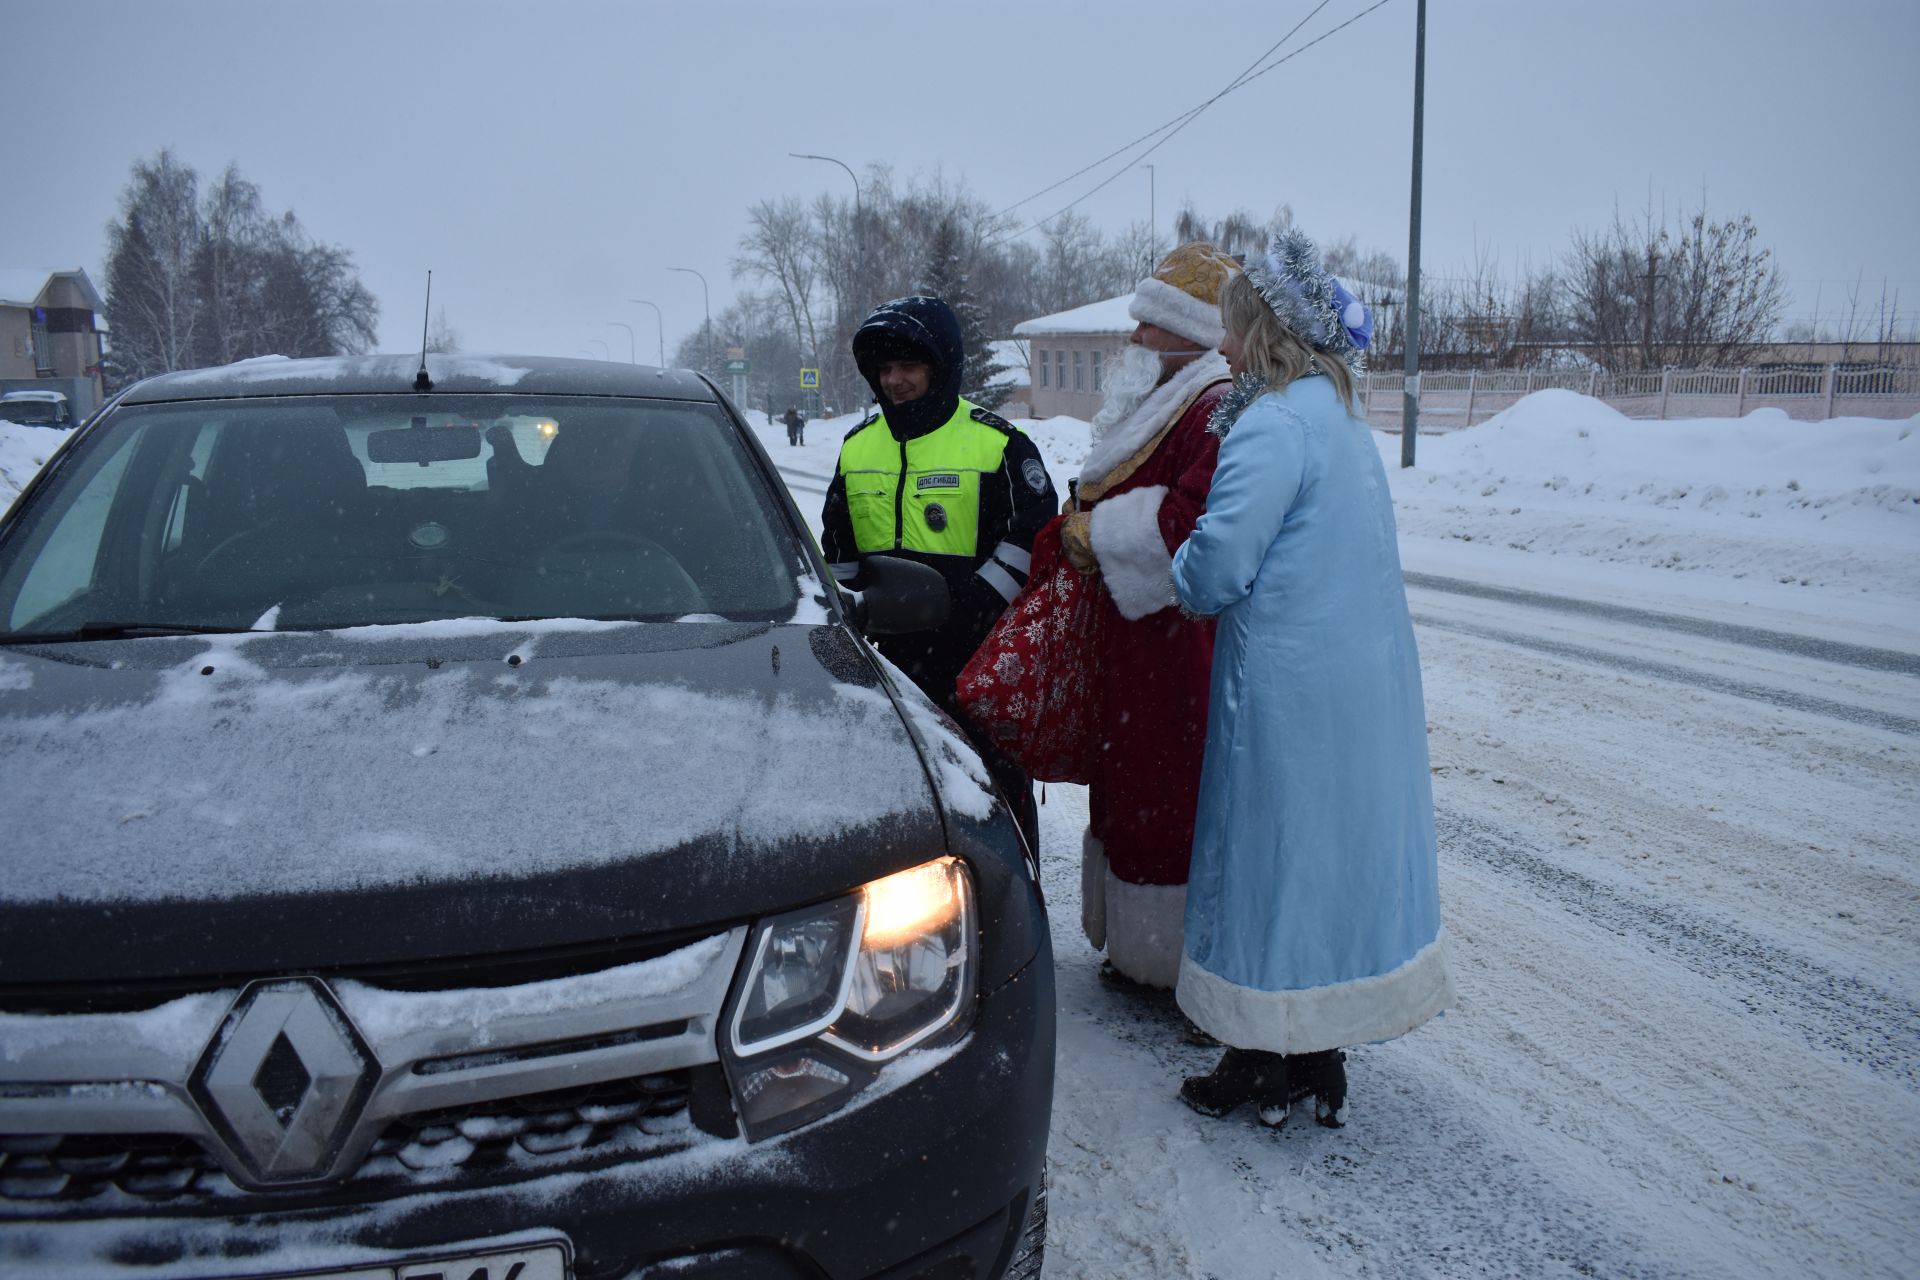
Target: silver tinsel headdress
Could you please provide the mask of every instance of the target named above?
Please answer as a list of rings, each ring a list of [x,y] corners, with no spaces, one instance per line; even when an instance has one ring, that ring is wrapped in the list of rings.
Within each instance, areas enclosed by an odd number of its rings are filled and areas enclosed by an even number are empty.
[[[1372,319],[1368,309],[1322,266],[1317,247],[1309,236],[1295,228],[1272,234],[1265,256],[1249,258],[1243,271],[1284,326],[1315,349],[1341,359],[1356,373],[1364,372],[1364,352],[1371,339]]]

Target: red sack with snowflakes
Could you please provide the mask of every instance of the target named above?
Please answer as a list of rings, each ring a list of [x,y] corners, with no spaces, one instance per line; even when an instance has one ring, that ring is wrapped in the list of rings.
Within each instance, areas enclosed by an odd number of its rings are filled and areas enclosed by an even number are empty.
[[[975,728],[1037,781],[1088,783],[1100,738],[1099,634],[1102,614],[1098,582],[1075,568],[1062,549],[1060,531],[1064,517],[1056,517],[1035,536],[1028,584],[1002,614],[956,682],[957,701]]]

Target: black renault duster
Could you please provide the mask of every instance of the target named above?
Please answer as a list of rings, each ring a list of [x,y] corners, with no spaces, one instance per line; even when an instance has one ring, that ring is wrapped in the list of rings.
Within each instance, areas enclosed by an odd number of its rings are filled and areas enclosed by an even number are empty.
[[[1052,963],[1034,864],[989,777],[954,726],[868,646],[861,631],[923,626],[945,603],[908,565],[881,566],[863,599],[840,593],[765,454],[726,400],[694,374],[576,361],[434,357],[254,362],[141,382],[75,434],[0,521],[0,1274],[180,1277],[976,1277],[1039,1272],[1054,1036]]]

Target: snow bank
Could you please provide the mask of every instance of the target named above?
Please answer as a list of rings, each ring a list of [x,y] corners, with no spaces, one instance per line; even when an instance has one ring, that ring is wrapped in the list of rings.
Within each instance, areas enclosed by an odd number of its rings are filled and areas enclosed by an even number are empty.
[[[1480,426],[1420,442],[1422,470],[1453,474],[1465,487],[1515,484],[1558,492],[1572,488],[1601,500],[1670,509],[1738,508],[1745,518],[1846,507],[1911,513],[1920,501],[1920,420],[1840,418],[1818,423],[1795,422],[1779,409],[1760,409],[1741,419],[1632,420],[1601,402],[1563,389],[1535,392]]]
[[[1762,409],[1739,419],[1632,421],[1598,401],[1562,389],[1537,392],[1480,426],[1419,440],[1416,468],[1400,469],[1398,436],[1376,436],[1387,464],[1409,568],[1421,561],[1421,544],[1450,542],[1557,559],[1558,574],[1610,566],[1733,584],[1754,583],[1814,589],[1826,597],[1866,597],[1909,612],[1920,598],[1920,420],[1841,418],[1817,423],[1795,422],[1778,410]]]
[[[4,510],[51,455],[70,435],[71,431],[15,423],[0,419],[0,510]]]

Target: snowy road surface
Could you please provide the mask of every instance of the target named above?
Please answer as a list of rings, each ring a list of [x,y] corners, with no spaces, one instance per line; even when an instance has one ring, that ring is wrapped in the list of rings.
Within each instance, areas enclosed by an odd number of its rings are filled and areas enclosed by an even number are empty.
[[[1048,1277],[1482,1276],[1911,1276],[1920,1250],[1920,902],[1913,853],[1920,816],[1920,665],[1912,627],[1730,609],[1703,597],[1697,609],[1576,578],[1552,590],[1504,577],[1491,554],[1478,577],[1458,555],[1408,579],[1425,671],[1445,907],[1461,998],[1445,1017],[1400,1041],[1350,1052],[1351,1122],[1338,1132],[1299,1119],[1274,1132],[1245,1116],[1203,1120],[1174,1098],[1181,1077],[1210,1068],[1217,1052],[1186,1044],[1173,1005],[1108,991],[1078,927],[1078,865],[1084,789],[1050,785],[1040,814],[1058,972],[1060,1032]],[[816,521],[840,431],[819,431],[802,451],[769,442],[803,511]],[[1071,447],[1048,451],[1063,479]]]

